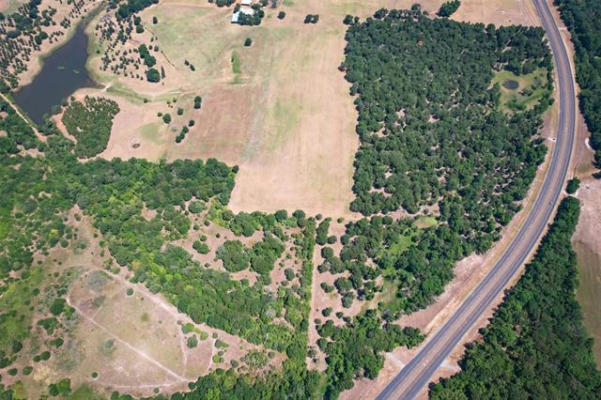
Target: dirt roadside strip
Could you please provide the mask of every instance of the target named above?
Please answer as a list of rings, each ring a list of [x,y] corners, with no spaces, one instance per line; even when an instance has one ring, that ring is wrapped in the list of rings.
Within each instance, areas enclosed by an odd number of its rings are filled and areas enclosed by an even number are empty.
[[[437,333],[423,346],[421,350],[401,371],[378,397],[380,399],[396,398],[409,399],[415,398],[429,381],[434,373],[464,336],[514,277],[533,250],[552,216],[561,193],[569,168],[575,133],[575,92],[572,70],[565,46],[556,23],[547,3],[542,0],[533,0],[547,34],[554,56],[559,82],[560,109],[557,140],[550,166],[541,190],[522,228],[505,252],[490,272]]]

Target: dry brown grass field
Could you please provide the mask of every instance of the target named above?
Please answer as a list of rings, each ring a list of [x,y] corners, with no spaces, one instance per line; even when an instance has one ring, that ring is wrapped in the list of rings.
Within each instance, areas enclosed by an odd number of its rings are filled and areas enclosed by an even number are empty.
[[[413,0],[330,0],[284,1],[277,10],[267,9],[264,21],[260,27],[242,27],[230,23],[231,8],[218,8],[206,2],[183,0],[164,0],[140,13],[147,30],[143,34],[134,36],[123,48],[131,49],[154,38],[153,43],[159,45],[158,63],[165,68],[166,78],[158,84],[101,72],[99,56],[92,58],[89,65],[96,78],[105,86],[101,91],[118,102],[123,110],[116,118],[109,145],[101,157],[141,157],[151,159],[203,158],[214,157],[240,168],[230,205],[233,211],[267,211],[304,209],[307,213],[353,217],[347,208],[353,197],[351,189],[354,157],[358,144],[354,130],[356,115],[348,90],[349,86],[337,68],[344,56],[344,26],[341,21],[345,15],[370,16],[378,7],[409,8]],[[497,0],[485,3],[479,0],[465,0],[455,18],[459,20],[504,23],[537,24],[527,0]],[[184,108],[185,114],[166,126],[156,115],[160,112],[174,114],[177,107]],[[191,118],[196,123],[182,143],[176,144],[174,139],[181,128]],[[439,8],[440,0],[421,1],[423,9],[434,12]],[[321,15],[318,25],[304,24],[303,19],[308,13]],[[195,95],[203,96],[203,110],[195,110],[190,106]],[[246,37],[253,39],[252,47],[243,47]],[[276,17],[278,11],[286,11],[286,18],[281,20]],[[185,66],[185,60],[195,66],[195,72]],[[158,17],[158,24],[152,24],[152,17]],[[99,91],[86,89],[86,93]]]
[[[203,158],[214,157],[240,168],[230,206],[233,211],[266,211],[303,209],[310,214],[349,215],[348,206],[352,198],[352,162],[359,142],[354,131],[356,115],[344,76],[337,68],[342,60],[345,43],[343,19],[346,14],[368,17],[379,7],[400,8],[411,7],[412,1],[342,0],[284,1],[277,10],[266,9],[266,16],[260,27],[242,27],[230,23],[231,8],[218,8],[206,2],[182,0],[164,0],[140,13],[147,32],[134,36],[123,48],[131,49],[153,38],[160,48],[156,63],[165,67],[166,78],[157,85],[131,77],[116,76],[99,70],[100,56],[92,56],[89,66],[96,79],[104,85],[104,89],[87,89],[76,95],[100,93],[116,100],[123,111],[116,117],[109,145],[101,157],[141,157],[151,159]],[[173,116],[177,107],[185,108],[184,114],[165,126],[157,116],[158,112],[168,112]],[[194,118],[195,124],[182,143],[176,144],[174,139],[182,125]],[[319,24],[303,24],[304,16],[310,13],[320,15]],[[192,98],[197,95],[204,97],[202,111],[192,109]],[[422,3],[425,10],[436,10],[440,2],[430,0]],[[247,36],[254,41],[251,47],[242,46]],[[286,19],[280,20],[276,16],[279,11],[286,11]],[[195,66],[195,72],[185,66],[185,60]],[[158,17],[158,24],[152,24],[152,17]],[[99,48],[97,40],[92,49]]]
[[[478,23],[492,23],[496,25],[514,25],[539,26],[540,22],[533,4],[531,0],[462,0],[459,9],[453,14],[452,19],[459,21]]]

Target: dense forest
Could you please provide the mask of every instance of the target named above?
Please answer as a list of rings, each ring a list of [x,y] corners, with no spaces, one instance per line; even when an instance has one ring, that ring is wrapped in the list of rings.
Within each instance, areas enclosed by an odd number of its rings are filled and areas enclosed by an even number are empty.
[[[390,321],[428,305],[452,277],[452,268],[456,261],[474,252],[485,252],[498,238],[501,230],[518,210],[546,150],[537,133],[542,124],[542,115],[551,102],[551,78],[546,94],[538,104],[521,111],[506,114],[500,107],[498,85],[490,85],[496,71],[510,70],[517,75],[539,69],[551,73],[550,53],[540,28],[504,27],[459,23],[445,19],[432,19],[423,14],[417,5],[410,11],[380,10],[364,22],[346,18],[348,24],[346,57],[340,68],[352,84],[351,90],[359,115],[357,129],[361,142],[355,161],[354,190],[357,195],[350,208],[372,217],[348,224],[340,242],[344,245],[338,256],[328,247],[321,250],[324,262],[319,268],[321,272],[350,273],[350,277],[340,276],[335,285],[345,306],[352,304],[353,299],[370,300],[384,288],[375,281],[381,275],[392,284],[397,294],[393,300],[378,305],[383,317]],[[416,220],[409,214],[432,215],[434,223],[416,230]],[[400,210],[406,218],[394,218],[389,214]],[[321,289],[327,292],[334,288],[326,286]]]
[[[576,78],[581,90],[579,97],[579,104],[591,136],[590,140],[591,146],[596,150],[595,160],[597,167],[601,167],[601,25],[599,21],[601,17],[601,10],[597,1],[593,0],[553,0],[559,8],[561,17],[570,31],[572,41],[575,47]]]
[[[100,153],[105,150],[110,136],[113,118],[119,111],[119,107],[117,103],[111,100],[100,97],[86,97],[81,101],[72,100],[64,112],[62,121],[69,134],[75,138],[77,142],[74,151],[78,157],[91,157]]]
[[[517,201],[522,199],[545,151],[540,141],[533,140],[541,123],[540,116],[551,101],[550,93],[536,108],[506,116],[498,108],[499,87],[490,87],[494,72],[504,69],[519,74],[532,72],[538,68],[552,69],[550,52],[543,39],[544,32],[541,28],[499,27],[460,23],[444,19],[432,19],[417,11],[393,11],[387,14],[382,10],[364,23],[351,25],[347,33],[346,59],[340,67],[346,73],[359,115],[357,130],[362,143],[355,160],[354,190],[357,196],[351,208],[366,215],[396,211],[400,208],[412,214],[427,206],[461,207],[460,215],[468,215],[468,229],[489,232],[489,228],[510,219]],[[480,210],[488,210],[491,215],[482,215]]]
[[[554,221],[542,241],[532,262],[527,265],[525,273],[514,287],[508,291],[504,300],[487,327],[482,329],[483,341],[468,344],[466,354],[460,362],[461,372],[433,386],[430,392],[430,399],[460,399],[477,398],[500,399],[524,399],[529,398],[552,399],[566,398],[585,399],[601,399],[601,373],[597,370],[592,351],[592,341],[584,329],[580,309],[574,294],[577,284],[576,256],[571,246],[570,240],[577,224],[580,206],[578,200],[568,196],[560,205]]]

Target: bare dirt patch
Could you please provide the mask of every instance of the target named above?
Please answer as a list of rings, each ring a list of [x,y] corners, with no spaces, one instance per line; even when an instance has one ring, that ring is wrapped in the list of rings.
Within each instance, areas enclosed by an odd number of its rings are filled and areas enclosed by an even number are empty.
[[[13,12],[26,2],[25,0],[0,0],[0,11],[5,13],[9,12]]]
[[[453,14],[451,18],[457,21],[471,22],[476,23],[492,23],[496,25],[513,25],[540,26],[540,22],[533,4],[530,0],[462,0],[459,9]]]

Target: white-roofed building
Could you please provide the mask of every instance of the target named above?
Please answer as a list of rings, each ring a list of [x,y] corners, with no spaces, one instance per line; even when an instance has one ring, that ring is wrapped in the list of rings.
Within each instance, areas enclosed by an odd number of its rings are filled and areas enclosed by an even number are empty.
[[[240,7],[238,11],[233,13],[232,16],[231,23],[239,23],[240,18],[240,14],[253,15],[255,14],[255,10],[253,8],[246,6],[242,6],[244,7]],[[243,5],[244,4],[246,0],[242,0]],[[247,2],[250,3],[250,0]]]

